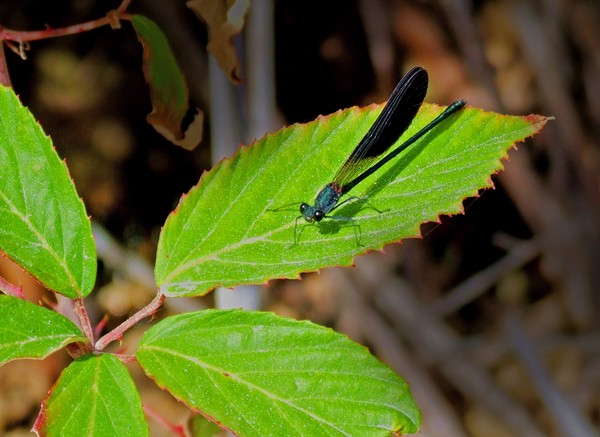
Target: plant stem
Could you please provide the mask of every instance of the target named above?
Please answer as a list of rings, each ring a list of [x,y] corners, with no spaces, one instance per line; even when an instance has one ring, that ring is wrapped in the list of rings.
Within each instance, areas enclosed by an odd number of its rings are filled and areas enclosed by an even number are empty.
[[[55,29],[48,27],[44,30],[32,31],[20,31],[7,29],[0,25],[0,84],[7,86],[11,86],[4,50],[5,44],[23,58],[26,47],[22,44],[25,42],[62,36],[76,34],[86,31],[92,30],[109,24],[113,28],[120,28],[120,19],[130,19],[130,15],[126,12],[131,0],[123,0],[117,9],[109,11],[105,16],[98,19],[70,26]],[[21,44],[18,49],[8,42],[13,41]]]
[[[5,56],[4,48],[4,44],[0,44],[0,84],[10,87],[11,83]]]
[[[74,312],[78,317],[81,323],[83,332],[89,340],[90,344],[94,344],[94,336],[92,327],[85,307],[83,302],[83,298],[80,297],[74,300]]]
[[[124,354],[113,353],[112,355],[119,359],[122,363],[126,364],[133,363],[137,362],[137,361],[136,357],[132,355]]]
[[[177,425],[170,422],[161,414],[156,411],[152,408],[146,405],[143,405],[144,412],[147,416],[155,421],[164,428],[169,431],[173,434],[177,436],[185,437],[187,434],[183,429],[182,425]]]
[[[33,31],[19,31],[3,28],[0,32],[0,41],[10,40],[21,43],[27,41],[31,41],[81,33],[82,32],[92,30],[102,26],[109,25],[112,27],[118,27],[118,21],[121,19],[128,19],[129,15],[126,10],[131,0],[123,0],[121,4],[117,9],[110,11],[103,17],[93,20],[61,28],[47,28],[43,30]]]
[[[96,350],[101,351],[111,342],[122,338],[125,332],[139,321],[156,313],[162,304],[165,298],[163,294],[159,293],[148,305],[140,310],[113,330],[102,337],[96,342],[95,347]]]
[[[123,14],[127,9],[131,1],[132,0],[123,0],[121,4],[116,10],[118,14]]]
[[[20,286],[15,285],[9,282],[5,279],[1,277],[0,278],[0,292],[2,292],[8,295],[16,297],[23,299],[25,298],[22,289],[22,287]]]

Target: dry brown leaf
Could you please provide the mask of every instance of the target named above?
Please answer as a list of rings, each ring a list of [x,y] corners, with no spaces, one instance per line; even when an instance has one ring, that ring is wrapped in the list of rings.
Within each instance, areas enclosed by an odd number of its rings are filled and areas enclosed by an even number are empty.
[[[233,83],[239,84],[241,80],[239,60],[232,42],[233,37],[241,31],[245,23],[245,17],[249,7],[249,0],[191,0],[186,3],[188,7],[194,11],[201,19],[207,23],[210,34],[210,40],[207,47],[210,52],[215,56],[221,68]]]
[[[187,150],[193,150],[200,142],[202,138],[204,117],[201,111],[197,111],[192,122],[184,132],[182,128],[182,121],[188,109],[188,92],[184,77],[178,66],[166,37],[160,29],[152,20],[140,15],[134,15],[131,20],[143,49],[143,73],[150,88],[152,103],[152,112],[147,115],[147,120],[160,134],[173,143]]]
[[[187,129],[183,132],[175,130],[170,126],[165,125],[160,117],[155,117],[153,116],[159,112],[153,106],[153,112],[147,116],[147,120],[154,128],[154,129],[172,143],[190,151],[195,149],[202,139],[203,135],[203,131],[204,113],[198,109],[192,121],[189,125]]]

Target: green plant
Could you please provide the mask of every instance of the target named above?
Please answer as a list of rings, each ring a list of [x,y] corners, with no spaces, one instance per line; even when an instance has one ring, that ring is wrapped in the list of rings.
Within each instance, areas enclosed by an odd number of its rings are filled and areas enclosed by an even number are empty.
[[[541,116],[517,117],[500,115],[469,108],[419,143],[384,170],[365,181],[363,191],[382,213],[350,203],[346,211],[361,224],[361,245],[357,244],[353,229],[326,222],[305,229],[298,244],[292,247],[297,210],[272,211],[284,205],[307,201],[326,184],[381,110],[381,105],[343,110],[308,123],[290,126],[243,148],[205,174],[167,219],[160,236],[155,271],[158,293],[150,304],[108,334],[96,339],[83,300],[94,288],[97,262],[89,218],[64,165],[39,125],[9,87],[1,87],[0,102],[0,249],[48,288],[72,300],[82,329],[59,313],[23,300],[20,288],[1,280],[0,313],[0,364],[14,359],[43,358],[65,346],[75,360],[66,368],[43,403],[34,431],[43,435],[81,435],[82,430],[95,435],[147,435],[140,397],[123,363],[137,361],[147,375],[195,411],[227,429],[244,436],[286,435],[294,431],[302,435],[386,435],[393,432],[412,433],[419,429],[420,413],[404,381],[361,346],[331,330],[308,322],[294,321],[263,312],[209,310],[167,317],[145,332],[133,356],[104,352],[109,344],[121,338],[132,325],[156,312],[166,296],[190,297],[204,295],[218,286],[260,283],[276,278],[295,278],[301,273],[334,265],[349,265],[357,255],[418,234],[420,223],[437,220],[440,214],[462,213],[462,200],[491,185],[490,175],[501,169],[501,160],[515,143],[538,132],[547,121]],[[158,62],[147,65],[146,72],[153,85],[154,102],[177,101],[178,115],[168,126],[178,125],[188,101],[179,92],[165,97],[166,83],[178,82],[177,75],[164,81],[156,79],[176,67]],[[157,28],[144,17],[134,17],[134,24],[152,58],[157,55]],[[434,105],[424,105],[406,136],[411,134],[441,110]]]

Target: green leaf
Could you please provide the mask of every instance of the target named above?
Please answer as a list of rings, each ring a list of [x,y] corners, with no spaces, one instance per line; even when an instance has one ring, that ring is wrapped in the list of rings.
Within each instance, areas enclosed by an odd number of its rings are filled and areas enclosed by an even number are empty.
[[[195,437],[218,437],[222,435],[222,429],[218,425],[201,415],[196,415],[191,418],[187,423],[188,427],[188,435]]]
[[[289,435],[293,431],[296,435],[317,436],[352,435],[373,436],[389,435],[392,431],[415,432],[420,425],[420,415],[404,381],[391,370],[379,362],[363,347],[334,331],[308,322],[300,322],[281,318],[269,313],[234,310],[209,310],[169,317],[146,332],[138,346],[137,357],[145,372],[187,405],[240,435],[261,437]]]
[[[87,295],[94,286],[97,266],[95,247],[91,232],[91,226],[83,204],[76,192],[65,165],[59,158],[50,141],[27,109],[23,107],[11,89],[0,85],[0,249],[47,287],[68,297],[73,298]]]
[[[490,175],[503,167],[500,161],[515,142],[537,133],[546,124],[546,118],[534,115],[526,117],[505,116],[468,107],[448,119],[388,164],[354,188],[347,196],[366,197],[368,202],[351,201],[334,211],[334,215],[353,218],[355,222],[326,219],[317,224],[307,224],[303,219],[297,220],[299,243],[293,246],[299,202],[313,202],[318,192],[329,182],[374,121],[384,105],[374,105],[363,109],[350,108],[305,124],[297,124],[266,136],[251,147],[244,147],[233,157],[225,160],[203,175],[199,183],[181,201],[177,209],[168,218],[160,236],[155,271],[157,282],[164,294],[172,296],[202,295],[219,285],[230,286],[246,283],[261,283],[273,278],[296,278],[300,272],[316,270],[327,266],[352,264],[354,256],[406,238],[418,236],[420,223],[438,220],[439,215],[461,213],[463,198],[477,195],[479,188],[492,186]],[[412,135],[441,112],[441,107],[425,104],[400,142]]]
[[[147,121],[162,135],[170,141],[188,150],[194,149],[202,139],[203,116],[199,111],[185,133],[181,129],[183,119],[188,109],[188,91],[183,74],[180,71],[172,51],[165,36],[158,26],[153,21],[142,15],[133,15],[130,19],[144,50],[143,69],[145,78],[150,87],[153,110],[147,117]]]
[[[148,436],[148,428],[144,418],[141,401],[135,386],[125,366],[115,356],[108,354],[100,355],[85,355],[72,362],[63,372],[43,404],[33,429],[39,435],[67,437],[74,436]]]
[[[16,359],[42,359],[70,343],[77,342],[87,342],[86,338],[75,324],[63,316],[53,311],[16,297],[0,295],[0,312],[1,316],[0,331],[0,364]]]

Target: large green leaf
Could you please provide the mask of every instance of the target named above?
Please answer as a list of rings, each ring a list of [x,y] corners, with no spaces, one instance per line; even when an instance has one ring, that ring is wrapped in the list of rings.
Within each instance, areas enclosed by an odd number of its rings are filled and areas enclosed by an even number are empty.
[[[67,437],[94,436],[127,436],[135,437],[148,435],[148,427],[145,421],[140,397],[126,367],[113,355],[104,354],[100,355],[86,355],[77,359],[66,368],[44,402],[33,429],[39,435]]]
[[[90,222],[65,166],[56,153],[50,140],[44,133],[29,111],[22,106],[12,89],[0,86],[0,249],[50,289],[72,298],[87,295],[94,287],[97,263]]]
[[[284,319],[268,313],[233,310],[209,310],[169,317],[146,332],[138,347],[137,358],[146,373],[186,404],[240,435],[261,437],[291,435],[318,436],[385,436],[394,431],[405,433],[416,432],[420,423],[420,415],[405,382],[390,369],[379,362],[363,347],[334,331],[315,324]]]
[[[316,195],[332,178],[380,112],[382,105],[374,105],[367,108],[352,108],[303,124],[294,125],[267,136],[222,162],[202,177],[199,183],[181,201],[177,209],[168,218],[160,236],[155,273],[162,292],[174,296],[204,294],[218,285],[231,286],[243,283],[260,283],[273,278],[296,278],[298,273],[333,265],[350,265],[356,255],[405,238],[419,235],[419,224],[437,220],[439,215],[462,212],[462,199],[477,194],[479,188],[492,186],[490,175],[501,168],[501,160],[514,143],[538,132],[547,121],[541,116],[504,116],[468,107],[448,119],[388,164],[353,189],[347,196],[365,197],[368,201],[353,200],[334,211],[334,215],[354,218],[350,221],[325,219],[317,225],[305,223],[303,219],[297,221],[299,202],[313,202]],[[400,141],[410,136],[441,112],[440,106],[424,105],[411,126]],[[300,235],[298,244],[293,245],[296,233]]]
[[[13,359],[26,358],[43,358],[69,344],[76,341],[87,342],[86,338],[75,324],[63,316],[53,311],[15,297],[0,295],[0,365]]]

